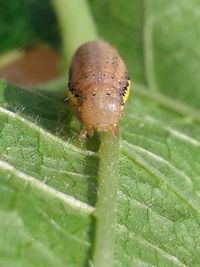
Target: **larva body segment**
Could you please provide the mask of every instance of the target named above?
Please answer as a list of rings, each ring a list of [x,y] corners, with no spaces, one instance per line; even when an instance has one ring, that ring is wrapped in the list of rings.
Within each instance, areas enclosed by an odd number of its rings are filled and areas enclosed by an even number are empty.
[[[69,72],[69,86],[68,97],[73,107],[75,114],[82,121],[86,133],[93,135],[93,130],[102,131],[111,131],[116,135],[118,134],[118,130],[117,126],[125,103],[128,97],[129,91],[129,84],[128,77],[125,65],[118,53],[112,46],[105,42],[100,40],[99,40],[86,43],[79,47],[75,53],[72,59]]]

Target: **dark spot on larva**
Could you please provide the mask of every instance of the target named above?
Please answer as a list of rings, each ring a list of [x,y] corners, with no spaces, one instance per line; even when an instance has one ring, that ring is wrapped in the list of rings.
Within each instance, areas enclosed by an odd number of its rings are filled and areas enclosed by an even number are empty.
[[[73,88],[71,82],[69,82],[68,85],[69,90],[72,92],[75,90]]]
[[[104,78],[106,75],[104,72],[103,74]]]
[[[80,97],[80,94],[76,94],[75,92],[74,96],[76,97]]]
[[[96,96],[96,93],[93,93],[92,96]]]
[[[84,75],[86,76],[83,78],[87,79],[88,77],[88,75]]]
[[[107,95],[111,95],[111,93],[109,92],[107,92]]]
[[[111,79],[114,79],[114,76],[111,76]]]
[[[92,76],[95,77],[95,73],[93,73]]]

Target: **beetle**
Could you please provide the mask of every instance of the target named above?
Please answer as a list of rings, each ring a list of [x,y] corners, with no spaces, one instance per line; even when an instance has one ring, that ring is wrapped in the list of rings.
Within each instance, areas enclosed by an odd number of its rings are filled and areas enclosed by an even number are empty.
[[[95,41],[90,41],[80,46],[76,51],[72,58],[69,70],[68,98],[73,108],[74,113],[83,124],[83,129],[80,134],[80,139],[84,139],[87,134],[92,135],[95,129],[97,132],[110,131],[116,136],[118,136],[118,124],[125,104],[129,96],[130,84],[125,64],[115,48],[106,42],[101,40],[93,40]]]

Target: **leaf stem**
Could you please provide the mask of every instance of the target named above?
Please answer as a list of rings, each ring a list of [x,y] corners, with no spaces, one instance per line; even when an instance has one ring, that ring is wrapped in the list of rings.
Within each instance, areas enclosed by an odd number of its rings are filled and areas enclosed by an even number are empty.
[[[117,194],[118,161],[118,148],[119,144],[117,138],[114,138],[111,133],[101,133],[100,135],[101,143],[99,152],[100,164],[99,169],[98,192],[98,198],[96,208],[96,231],[94,249],[93,251],[94,255],[93,261],[94,267],[114,267],[114,252],[115,230],[115,209]],[[69,61],[76,48],[83,43],[89,40],[97,38],[95,27],[89,9],[88,4],[86,0],[51,0],[58,17],[58,22],[60,27],[63,47],[64,60],[69,64]]]
[[[64,59],[66,61],[65,65],[69,64],[69,62],[76,48],[86,41],[97,38],[96,30],[95,25],[92,18],[88,3],[86,0],[51,0],[52,4],[57,15],[58,22],[61,33],[62,41],[62,47]]]
[[[118,162],[119,157],[118,152],[118,148],[119,144],[117,138],[114,138],[111,133],[106,132],[100,134],[101,143],[99,152],[100,162],[99,170],[98,191],[98,198],[96,208],[96,234],[93,267],[110,267],[114,266],[114,255],[115,233],[115,217],[117,192]]]

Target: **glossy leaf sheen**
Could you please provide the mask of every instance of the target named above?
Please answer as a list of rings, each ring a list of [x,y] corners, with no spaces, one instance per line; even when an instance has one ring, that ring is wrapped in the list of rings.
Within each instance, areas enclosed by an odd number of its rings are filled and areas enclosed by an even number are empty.
[[[197,57],[190,56],[192,52],[198,53],[198,42],[193,42],[195,28],[198,33],[199,27],[196,23],[195,9],[198,0],[186,1],[133,1],[127,1],[127,5],[111,1],[91,1],[91,7],[98,22],[100,33],[108,39],[111,38],[118,47],[128,64],[134,83],[127,107],[120,126],[120,174],[118,184],[117,219],[116,229],[117,233],[115,260],[115,267],[156,266],[199,266],[200,259],[200,118],[198,109],[199,97],[198,84],[199,75],[195,75]],[[0,89],[0,265],[5,267],[48,266],[87,266],[90,255],[93,226],[93,215],[97,189],[98,155],[90,150],[93,144],[81,144],[77,139],[79,125],[72,115],[67,105],[46,96],[1,82]],[[151,38],[144,36],[152,42],[143,47],[144,29],[144,17],[147,24],[153,19]],[[177,100],[168,99],[153,91],[156,84],[157,89]],[[135,81],[145,84],[151,93],[145,92]],[[104,8],[102,14],[97,14],[99,5]],[[188,102],[188,106],[183,106],[179,101]],[[191,27],[185,22],[189,21],[196,26]],[[154,62],[151,61],[152,50]],[[191,86],[187,77],[190,76]],[[118,35],[122,32],[123,36]]]
[[[95,198],[98,161],[96,154],[80,147],[79,143],[71,142],[69,129],[67,125],[69,121],[68,108],[61,103],[39,94],[14,87],[2,81],[1,86],[1,98],[0,121],[1,128],[0,151],[1,159],[0,163],[1,175],[0,227],[1,235],[0,251],[4,256],[0,258],[1,265],[8,266],[18,262],[20,266],[82,266],[87,259],[91,242],[90,238],[92,206]],[[200,167],[197,160],[200,149],[200,123],[190,114],[183,116],[169,107],[161,105],[155,96],[154,100],[147,95],[143,97],[139,90],[131,94],[128,107],[121,123],[120,156],[120,176],[118,188],[117,221],[116,266],[193,266],[200,261],[200,205],[199,192],[200,186],[199,179]],[[79,129],[78,124],[72,122],[74,126],[73,135],[77,136]],[[64,134],[58,127],[65,127]]]

